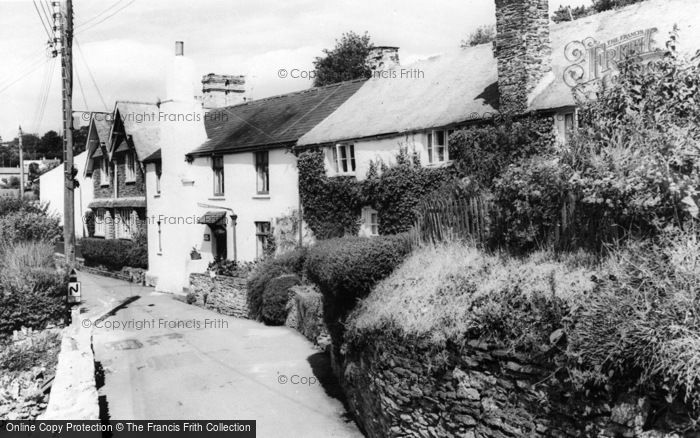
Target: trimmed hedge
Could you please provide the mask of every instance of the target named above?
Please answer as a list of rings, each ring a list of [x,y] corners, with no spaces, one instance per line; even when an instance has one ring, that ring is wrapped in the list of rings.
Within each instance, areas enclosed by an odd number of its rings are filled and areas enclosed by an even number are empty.
[[[146,269],[148,265],[146,238],[139,238],[133,241],[129,240],[89,238],[84,238],[79,240],[79,244],[85,261],[88,266],[93,266],[102,265],[112,270],[119,270],[126,266]]]
[[[43,329],[50,323],[55,323],[69,320],[69,308],[66,302],[66,296],[68,280],[67,272],[59,273],[52,269],[46,268],[34,268],[26,270],[26,281],[20,282],[0,282],[0,335],[10,335],[14,330],[18,330],[23,327],[38,329]]]
[[[301,276],[304,269],[304,265],[308,252],[308,248],[301,248],[264,261],[256,267],[249,277],[247,285],[247,302],[249,310],[249,318],[259,320],[263,319],[263,295],[268,283],[273,279],[285,274],[294,274]]]
[[[265,288],[262,298],[262,318],[265,323],[269,325],[283,325],[287,318],[288,312],[287,307],[289,300],[289,292],[292,287],[301,284],[300,278],[295,274],[287,274],[275,278],[269,281]]]
[[[343,341],[344,329],[344,322],[359,300],[367,296],[376,283],[391,274],[398,265],[402,263],[411,250],[411,241],[405,234],[390,236],[381,236],[372,238],[348,237],[323,241],[310,248],[305,267],[306,277],[317,285],[323,295],[324,319],[333,341],[334,348],[339,349]]]

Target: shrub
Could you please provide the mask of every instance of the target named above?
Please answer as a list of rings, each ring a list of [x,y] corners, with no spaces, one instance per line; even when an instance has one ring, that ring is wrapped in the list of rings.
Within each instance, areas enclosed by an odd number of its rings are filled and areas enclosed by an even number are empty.
[[[5,242],[36,241],[41,240],[53,243],[58,239],[61,233],[61,229],[58,218],[48,216],[42,212],[38,212],[27,209],[15,211],[0,217],[0,242]]]
[[[32,268],[27,270],[26,275],[22,282],[13,282],[1,284],[2,292],[0,299],[0,334],[11,334],[13,330],[18,330],[22,327],[41,329],[45,328],[47,324],[69,320],[69,308],[65,300],[68,281],[67,273],[45,268]]]
[[[262,262],[255,267],[248,279],[247,286],[247,301],[250,318],[259,320],[262,318],[263,300],[263,295],[267,285],[271,280],[281,275],[288,274],[295,274],[299,276],[303,275],[303,267],[307,256],[308,248],[301,248],[290,252],[279,255],[277,257],[268,259]]]
[[[32,342],[28,345],[22,345],[12,344],[6,347],[0,354],[0,369],[7,373],[20,372],[30,370],[34,367],[39,367],[43,366],[48,369],[54,369],[56,364],[61,342],[61,337],[60,332],[51,330],[41,332],[32,337]]]
[[[4,216],[13,213],[20,212],[42,214],[47,215],[48,205],[42,205],[34,201],[30,201],[13,197],[2,197],[0,200],[0,216]]]
[[[267,284],[264,290],[262,302],[262,318],[265,323],[269,325],[283,325],[287,318],[287,307],[289,300],[289,292],[291,287],[299,285],[301,282],[300,278],[295,274],[287,274],[272,279]]]
[[[310,248],[305,267],[307,278],[317,285],[324,298],[324,319],[331,335],[335,348],[339,348],[343,339],[343,325],[347,316],[356,304],[357,300],[366,297],[376,283],[389,275],[401,263],[411,250],[411,245],[407,235],[396,235],[371,238],[351,237],[322,241]]]
[[[81,251],[87,265],[92,266],[97,266],[102,265],[112,270],[119,270],[126,266],[137,268],[147,268],[147,249],[144,238],[137,241],[114,239],[84,238],[79,240]]]
[[[25,282],[28,271],[35,268],[51,268],[54,264],[53,254],[54,254],[53,246],[50,243],[29,241],[17,243],[7,246],[3,252],[3,259],[0,263],[0,280],[4,284],[11,284],[18,285]]]
[[[95,229],[95,213],[91,210],[87,210],[84,215],[83,220],[86,226],[87,231],[89,237],[94,237]]]
[[[654,242],[631,242],[613,255],[603,269],[594,292],[573,314],[568,331],[569,342],[568,353],[571,361],[580,370],[576,375],[580,382],[591,381],[598,384],[613,384],[619,386],[638,385],[656,390],[670,399],[684,399],[700,410],[700,297],[700,243],[697,236],[690,233],[680,233],[671,237],[664,237]]]
[[[132,244],[127,255],[127,266],[147,269],[148,265],[148,244],[146,231],[138,230],[132,238]]]

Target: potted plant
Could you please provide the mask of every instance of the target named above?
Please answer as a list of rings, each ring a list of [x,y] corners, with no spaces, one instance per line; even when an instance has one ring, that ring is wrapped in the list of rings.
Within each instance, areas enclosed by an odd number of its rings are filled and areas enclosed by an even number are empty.
[[[197,247],[193,247],[190,253],[191,259],[194,260],[199,260],[201,259],[201,255],[199,251],[195,248]]]

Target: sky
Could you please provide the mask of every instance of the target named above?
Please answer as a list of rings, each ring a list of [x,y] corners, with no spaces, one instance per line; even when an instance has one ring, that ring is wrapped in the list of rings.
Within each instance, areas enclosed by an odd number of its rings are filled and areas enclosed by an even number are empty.
[[[313,61],[326,48],[332,48],[343,32],[369,33],[374,44],[400,47],[400,62],[405,65],[417,60],[452,50],[478,26],[495,23],[494,0],[309,0],[73,0],[75,20],[73,109],[77,111],[112,111],[115,100],[156,101],[164,96],[166,69],[174,52],[174,41],[184,41],[185,55],[194,61],[198,81],[207,73],[246,75],[247,96],[255,99],[308,88],[312,82],[307,78],[279,78],[279,69],[302,71],[313,70]],[[60,59],[47,56],[47,35],[32,0],[0,0],[0,135],[4,142],[16,137],[19,124],[25,132],[43,133],[51,129],[61,132],[61,100]],[[552,0],[549,7],[553,12],[560,4],[574,6],[590,4],[590,0]],[[36,0],[40,13],[42,0]]]

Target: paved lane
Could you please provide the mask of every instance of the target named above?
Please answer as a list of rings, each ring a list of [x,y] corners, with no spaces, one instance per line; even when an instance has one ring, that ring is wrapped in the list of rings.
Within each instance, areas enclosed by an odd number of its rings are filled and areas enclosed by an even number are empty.
[[[269,327],[250,321],[227,317],[177,301],[171,295],[155,293],[152,289],[87,274],[81,274],[87,311],[93,322],[93,343],[96,359],[104,369],[105,383],[98,393],[105,397],[110,419],[257,419],[258,437],[362,437],[354,423],[347,420],[341,402],[328,396],[316,375],[326,371],[315,365],[324,360],[299,333],[284,327]],[[106,309],[129,296],[139,297],[99,323],[94,319]]]

